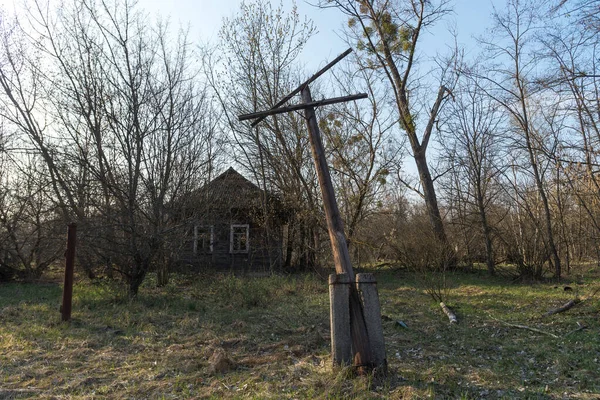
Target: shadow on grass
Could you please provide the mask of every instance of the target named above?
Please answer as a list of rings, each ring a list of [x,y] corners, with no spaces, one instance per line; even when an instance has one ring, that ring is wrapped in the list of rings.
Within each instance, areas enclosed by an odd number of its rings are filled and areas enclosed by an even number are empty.
[[[35,304],[56,303],[60,302],[62,294],[62,290],[59,284],[55,283],[0,283],[0,307],[9,306],[13,306],[23,302],[30,304]]]
[[[572,284],[578,284],[593,283],[600,279],[600,267],[593,268],[585,265],[571,268],[570,274],[563,276],[559,283],[550,277],[539,280],[518,279],[516,271],[513,267],[505,267],[503,272],[499,273],[494,276],[490,276],[485,268],[480,266],[469,269],[459,269],[447,272],[447,276],[451,281],[453,277],[460,281],[462,285],[473,285],[491,289],[501,287],[527,288],[546,285],[550,284],[560,286],[564,286]],[[380,286],[385,287],[387,283],[392,282],[396,283],[399,278],[408,285],[414,286],[419,284],[418,273],[405,267],[396,267],[390,268],[360,268],[360,272],[369,272],[374,273]]]

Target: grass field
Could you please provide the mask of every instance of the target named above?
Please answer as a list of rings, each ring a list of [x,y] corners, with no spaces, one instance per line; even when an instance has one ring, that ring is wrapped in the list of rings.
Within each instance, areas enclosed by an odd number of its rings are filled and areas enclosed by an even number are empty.
[[[441,310],[426,294],[413,274],[403,270],[373,271],[378,279],[390,373],[386,381],[374,382],[367,377],[353,377],[350,369],[332,369],[329,350],[328,291],[326,280],[313,275],[284,277],[240,278],[224,275],[175,276],[167,287],[157,288],[151,276],[136,299],[128,300],[125,289],[109,282],[92,284],[80,278],[74,286],[73,318],[70,323],[60,323],[61,285],[54,283],[24,284],[0,284],[0,398],[80,398],[151,399],[191,398],[270,399],[341,398],[376,399],[461,398],[600,399],[600,299],[594,297],[563,313],[544,318],[541,314],[573,298],[575,292],[584,297],[594,290],[598,269],[572,276],[573,293],[553,284],[515,284],[501,278],[490,279],[482,273],[463,273],[450,276],[453,287],[446,301],[458,314],[460,324],[451,326]],[[211,372],[209,359],[221,351],[230,361],[228,372]],[[507,324],[527,326],[542,332],[515,327]],[[409,328],[401,327],[396,321],[403,321]]]

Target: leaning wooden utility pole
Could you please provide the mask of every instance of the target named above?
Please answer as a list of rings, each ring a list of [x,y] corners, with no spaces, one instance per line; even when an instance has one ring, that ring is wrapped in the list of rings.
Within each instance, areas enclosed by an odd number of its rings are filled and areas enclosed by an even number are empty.
[[[358,368],[359,372],[366,372],[380,365],[375,365],[371,345],[372,341],[369,337],[363,307],[359,293],[355,284],[355,275],[353,271],[344,230],[343,221],[337,205],[329,168],[327,163],[315,112],[315,107],[322,105],[331,104],[365,98],[366,94],[353,95],[313,102],[308,85],[342,59],[353,50],[348,49],[275,105],[272,109],[238,116],[240,121],[254,119],[253,127],[267,116],[283,113],[295,110],[304,110],[314,162],[323,199],[323,203],[334,260],[335,267],[337,274],[345,274],[346,278],[350,283],[349,297],[349,314],[354,366]],[[302,99],[302,104],[285,107],[281,107],[291,98],[300,92]],[[379,342],[383,343],[382,336]]]
[[[350,279],[350,282],[356,282],[351,262],[344,230],[343,221],[337,203],[329,169],[326,159],[314,108],[308,105],[304,111],[309,133],[309,138],[316,170],[322,195],[327,224],[334,260],[335,269],[338,274],[346,273]],[[350,322],[352,343],[355,350],[354,365],[360,368],[369,369],[373,367],[373,359],[369,342],[363,309],[357,291],[351,283],[350,298]],[[307,85],[300,90],[302,99],[305,104],[313,103],[309,87]]]

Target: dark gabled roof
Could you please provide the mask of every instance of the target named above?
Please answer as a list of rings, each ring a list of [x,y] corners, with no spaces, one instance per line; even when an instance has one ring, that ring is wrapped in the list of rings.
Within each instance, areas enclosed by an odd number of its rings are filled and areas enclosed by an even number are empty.
[[[234,190],[238,193],[241,191],[246,193],[244,194],[255,193],[259,194],[263,191],[259,187],[247,179],[233,168],[231,167],[198,190],[205,193],[226,195],[228,191]]]
[[[203,214],[207,213],[216,215],[244,210],[255,210],[262,214],[264,208],[263,197],[265,192],[255,184],[246,178],[234,169],[230,168],[197,190],[185,199],[182,203],[184,215]],[[283,206],[277,196],[267,192],[266,201],[269,214],[276,215],[278,219],[284,218]]]
[[[230,168],[197,190],[185,200],[186,208],[191,209],[215,209],[228,210],[234,208],[250,208],[259,207],[262,203],[262,196],[264,192],[255,184],[246,178],[234,169]]]

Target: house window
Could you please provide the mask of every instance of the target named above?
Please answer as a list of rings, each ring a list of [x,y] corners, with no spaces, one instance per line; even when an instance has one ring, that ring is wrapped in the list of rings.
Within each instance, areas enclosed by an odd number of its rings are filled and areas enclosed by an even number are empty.
[[[230,250],[231,253],[247,253],[249,250],[249,224],[243,224],[241,225],[231,225]]]
[[[196,225],[194,228],[194,254],[209,254],[213,252],[214,231],[213,226],[202,226]]]

